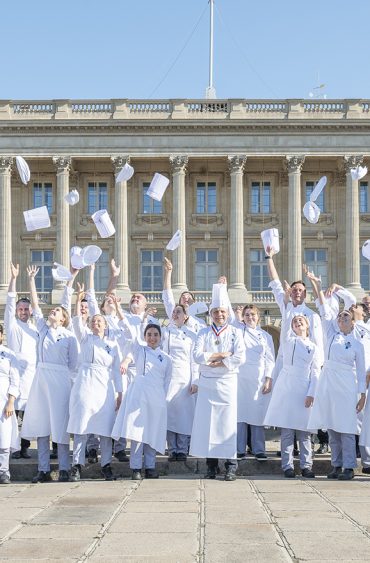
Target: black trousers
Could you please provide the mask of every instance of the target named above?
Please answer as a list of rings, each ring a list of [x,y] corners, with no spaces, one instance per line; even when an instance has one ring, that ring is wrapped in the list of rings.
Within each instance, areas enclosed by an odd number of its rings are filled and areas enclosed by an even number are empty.
[[[329,444],[329,440],[328,433],[320,429],[319,429],[317,434],[320,445],[327,445]]]
[[[31,443],[30,441],[23,438],[21,438],[21,449],[27,449],[30,447]],[[24,411],[22,411],[16,410],[15,412],[17,417],[21,420],[23,421],[23,419]]]
[[[237,469],[238,465],[237,459],[226,459],[224,464],[225,466],[226,471],[229,471],[235,473]],[[206,462],[207,466],[211,469],[216,469],[218,466],[218,458],[206,458]]]

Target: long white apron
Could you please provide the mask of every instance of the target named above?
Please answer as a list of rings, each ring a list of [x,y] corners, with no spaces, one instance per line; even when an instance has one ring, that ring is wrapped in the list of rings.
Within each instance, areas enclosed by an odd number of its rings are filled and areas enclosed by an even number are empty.
[[[358,396],[357,383],[355,371],[353,367],[331,360],[326,360],[318,383],[315,399],[311,412],[308,424],[308,429],[330,429],[340,433],[358,434],[356,406],[358,401]]]
[[[238,393],[237,398],[238,402],[237,421],[253,425],[260,426],[264,425],[264,420],[271,397],[271,393],[266,394],[262,394],[262,389],[265,378],[265,363],[262,357],[260,362],[253,363],[248,361],[240,367],[238,375]]]
[[[22,437],[29,439],[51,435],[54,442],[65,444],[69,444],[69,435],[67,432],[67,427],[69,416],[69,401],[71,389],[71,379],[69,367],[63,365],[44,362],[39,362],[33,383],[30,392],[24,417],[21,433]]]
[[[236,437],[237,431],[237,373],[226,374],[221,377],[205,377],[201,374],[199,380],[197,403],[194,419],[189,453],[194,456],[207,458],[235,459],[237,455]]]
[[[308,430],[308,423],[311,409],[305,407],[305,400],[308,394],[310,383],[308,370],[303,366],[299,369],[295,366],[283,366],[274,387],[271,398],[264,421],[264,425],[306,431]]]
[[[0,449],[4,449],[9,448],[13,451],[17,451],[20,449],[18,427],[17,421],[15,413],[7,419],[4,414],[4,409],[8,399],[9,380],[9,376],[3,373],[0,373],[0,443]]]
[[[36,366],[30,364],[26,361],[20,357],[19,361],[20,385],[20,394],[15,402],[15,406],[16,410],[25,410],[29,395],[32,384],[35,374],[36,370]]]
[[[86,364],[82,364],[71,391],[69,406],[70,415],[67,430],[68,433],[85,434],[95,434],[103,436],[111,436],[113,426],[115,419],[115,393],[114,382],[110,375],[110,368],[99,365]]]

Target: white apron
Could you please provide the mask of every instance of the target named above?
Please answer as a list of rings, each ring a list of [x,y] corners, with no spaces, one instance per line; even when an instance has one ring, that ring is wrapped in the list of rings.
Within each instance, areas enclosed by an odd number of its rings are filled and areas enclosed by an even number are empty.
[[[194,420],[189,453],[194,456],[205,458],[235,459],[237,455],[237,374],[233,373],[220,377],[205,377],[201,375],[199,381],[197,404]]]
[[[9,375],[4,373],[0,373],[0,445],[0,449],[5,449],[9,448],[13,451],[18,451],[20,448],[18,428],[18,425],[15,413],[7,419],[4,414],[4,409],[8,400],[9,380]]]
[[[363,410],[359,413],[358,418],[358,425],[360,432],[359,445],[367,447],[370,447],[370,404],[369,395],[367,392],[367,398],[365,406]]]
[[[21,436],[28,439],[47,436],[51,435],[54,442],[65,444],[69,444],[69,435],[67,432],[67,427],[69,415],[69,401],[71,389],[71,382],[70,371],[68,367],[62,365],[43,362],[39,362],[33,383],[30,391],[21,431]]]
[[[356,434],[358,432],[356,407],[358,400],[357,382],[354,368],[348,365],[331,360],[326,360],[318,383],[314,404],[311,410],[308,426],[309,429],[330,429],[340,433]]]
[[[15,409],[23,411],[25,410],[30,391],[35,374],[36,370],[36,366],[30,364],[26,361],[18,356],[20,369],[19,368],[20,376],[20,393],[19,397],[15,400]]]

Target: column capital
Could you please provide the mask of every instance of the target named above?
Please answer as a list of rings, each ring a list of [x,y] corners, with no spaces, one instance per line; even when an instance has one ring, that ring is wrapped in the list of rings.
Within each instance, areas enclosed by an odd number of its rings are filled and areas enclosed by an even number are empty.
[[[54,156],[52,159],[57,173],[62,173],[69,172],[71,168],[72,161],[71,157],[61,156]]]
[[[0,156],[0,172],[3,173],[11,173],[12,167],[14,162],[13,157],[5,156]]]
[[[115,156],[111,156],[110,158],[113,169],[115,174],[118,174],[125,164],[130,164],[130,155],[117,155]]]
[[[286,156],[285,162],[287,168],[288,174],[293,173],[300,173],[302,169],[303,165],[305,161],[305,155],[293,155],[291,156]]]
[[[189,159],[187,155],[170,155],[170,157],[169,157],[172,173],[172,174],[181,173],[181,172],[185,174],[187,169],[188,161]]]
[[[344,166],[346,174],[349,174],[351,170],[352,169],[362,165],[364,157],[364,155],[345,155],[344,158]]]
[[[230,155],[226,158],[228,158],[228,163],[230,175],[232,173],[242,173],[244,170],[245,165],[247,160],[247,156],[245,155]]]

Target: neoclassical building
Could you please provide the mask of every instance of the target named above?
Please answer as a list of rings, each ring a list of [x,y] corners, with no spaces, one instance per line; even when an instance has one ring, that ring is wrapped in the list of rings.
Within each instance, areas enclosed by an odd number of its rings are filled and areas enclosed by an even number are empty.
[[[227,275],[233,303],[257,302],[268,317],[278,316],[269,288],[260,232],[273,226],[279,229],[281,249],[275,260],[282,278],[292,281],[302,277],[302,262],[306,262],[322,275],[324,284],[336,281],[360,295],[370,288],[370,263],[361,256],[361,245],[370,235],[370,204],[368,175],[359,182],[351,180],[350,168],[370,163],[370,102],[365,100],[155,100],[98,100],[0,101],[0,302],[4,303],[9,277],[9,263],[11,259],[23,266],[18,286],[21,293],[27,292],[26,265],[31,262],[41,266],[36,285],[47,304],[57,303],[60,298],[61,284],[52,284],[51,267],[54,261],[68,266],[70,247],[97,244],[104,250],[96,269],[96,288],[104,292],[109,276],[109,261],[113,256],[122,267],[118,289],[125,302],[132,291],[143,291],[152,303],[160,303],[163,256],[173,260],[173,285],[176,292],[188,288],[195,291],[198,299],[207,299],[212,283],[222,274]],[[318,202],[321,211],[320,221],[314,225],[307,222],[302,213],[302,208],[317,181],[325,174],[329,180]],[[47,205],[51,218],[51,228],[27,233],[22,211]],[[101,240],[90,215],[102,207],[108,210],[116,229],[115,237]],[[150,199],[145,193],[155,171],[167,176],[171,181],[161,202]],[[21,184],[15,166],[14,155],[23,155],[32,170],[28,186]],[[136,171],[130,182],[116,183],[114,175],[129,161]],[[183,231],[183,244],[172,253],[164,249],[176,229]],[[78,190],[81,200],[74,208],[67,205],[63,197],[73,188]],[[79,277],[84,281],[84,270]]]

